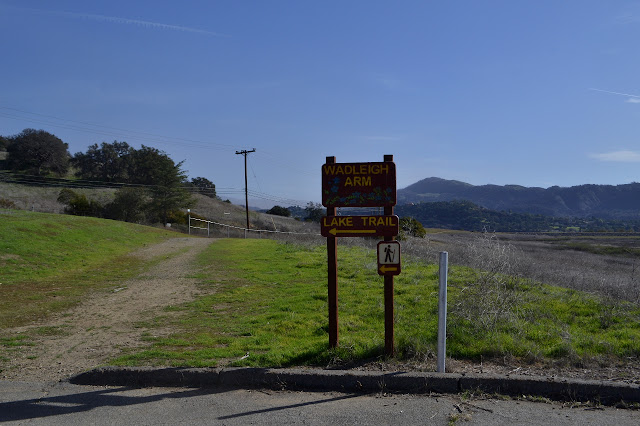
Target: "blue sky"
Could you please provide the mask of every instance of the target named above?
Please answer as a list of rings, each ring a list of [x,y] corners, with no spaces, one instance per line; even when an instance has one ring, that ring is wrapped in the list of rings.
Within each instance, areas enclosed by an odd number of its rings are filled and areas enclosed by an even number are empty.
[[[587,184],[618,184],[640,181],[640,2],[616,1],[303,1],[56,1],[0,0],[0,135],[13,135],[28,127],[49,130],[69,144],[71,153],[85,150],[92,143],[126,141],[138,148],[141,143],[164,150],[193,176],[204,176],[215,182],[222,197],[241,198],[244,185],[243,160],[236,150],[257,148],[249,157],[249,189],[278,205],[320,200],[320,169],[326,156],[336,156],[338,162],[381,161],[384,154],[394,154],[399,189],[431,175],[478,184],[514,184],[545,187]]]

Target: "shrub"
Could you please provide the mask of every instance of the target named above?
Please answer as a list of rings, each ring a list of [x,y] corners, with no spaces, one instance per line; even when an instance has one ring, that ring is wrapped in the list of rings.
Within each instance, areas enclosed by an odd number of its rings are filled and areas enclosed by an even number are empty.
[[[59,202],[68,206],[65,209],[65,213],[80,216],[87,216],[102,217],[104,208],[100,203],[94,200],[90,200],[83,194],[79,194],[65,187],[60,193],[58,197]]]
[[[288,209],[284,207],[278,205],[274,205],[270,210],[266,211],[267,214],[277,215],[279,216],[290,217],[292,212]]]
[[[129,188],[125,187],[119,189],[116,191],[114,200],[105,207],[107,217],[112,219],[135,223],[140,223],[144,221],[145,217],[144,209],[147,197],[145,191],[140,188]]]
[[[13,201],[2,198],[0,198],[0,208],[5,209],[19,209]]]
[[[518,315],[518,308],[520,304],[518,289],[523,278],[519,273],[519,255],[511,244],[500,241],[495,234],[484,231],[479,237],[472,240],[466,248],[466,256],[471,267],[468,278],[451,310],[452,316],[474,323],[479,330],[490,331],[500,322],[509,322],[515,320]]]
[[[183,224],[187,224],[188,219],[187,215],[184,211],[180,210],[171,210],[167,215],[167,222],[170,223]],[[192,217],[203,218],[202,216],[196,215],[194,213],[190,213]]]
[[[426,237],[426,231],[422,224],[419,221],[412,217],[403,217],[399,219],[400,234],[398,238],[400,240],[406,239],[407,236],[422,238]]]

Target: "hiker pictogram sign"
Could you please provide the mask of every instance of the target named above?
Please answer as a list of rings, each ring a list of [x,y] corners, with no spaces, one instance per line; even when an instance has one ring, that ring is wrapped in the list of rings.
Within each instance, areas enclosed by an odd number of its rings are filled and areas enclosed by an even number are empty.
[[[377,236],[397,236],[399,232],[399,218],[395,215],[377,216],[324,216],[321,222],[321,235],[327,237],[331,236],[336,237],[354,237]]]
[[[377,244],[378,264],[378,275],[399,275],[401,271],[400,243],[397,241],[382,241]]]

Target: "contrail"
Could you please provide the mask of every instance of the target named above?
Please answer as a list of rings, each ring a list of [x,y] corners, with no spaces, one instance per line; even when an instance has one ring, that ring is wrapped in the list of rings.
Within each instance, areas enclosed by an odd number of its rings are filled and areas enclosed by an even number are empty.
[[[219,37],[231,37],[228,35],[184,26],[172,25],[148,21],[124,18],[93,14],[46,10],[41,9],[23,8],[15,7],[15,9],[47,14],[51,15],[55,15],[106,22],[112,23],[134,25],[146,28],[178,31],[194,33]]]
[[[612,94],[618,95],[631,97],[636,98],[640,98],[640,95],[627,94],[625,93],[616,92],[605,90],[593,88],[589,88],[589,90],[602,92]]]
[[[139,26],[147,28],[163,29],[187,32],[223,37],[229,37],[226,35],[188,27],[166,24],[148,21],[99,15],[93,14],[84,14],[69,12],[58,12],[58,13],[69,16],[74,17],[121,24],[127,24]]]

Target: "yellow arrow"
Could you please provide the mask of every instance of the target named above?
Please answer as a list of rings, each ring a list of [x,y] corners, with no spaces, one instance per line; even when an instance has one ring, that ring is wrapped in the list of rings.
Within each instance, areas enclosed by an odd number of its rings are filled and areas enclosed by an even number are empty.
[[[376,230],[339,230],[335,228],[329,229],[329,233],[335,236],[338,233],[350,233],[354,234],[363,233],[367,233],[371,234],[376,232]]]
[[[399,270],[397,269],[399,268],[390,266],[382,265],[379,269],[383,274],[387,272],[393,272]]]

